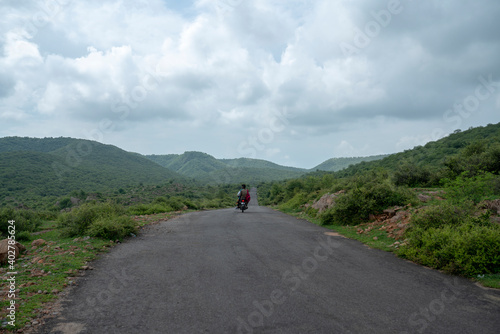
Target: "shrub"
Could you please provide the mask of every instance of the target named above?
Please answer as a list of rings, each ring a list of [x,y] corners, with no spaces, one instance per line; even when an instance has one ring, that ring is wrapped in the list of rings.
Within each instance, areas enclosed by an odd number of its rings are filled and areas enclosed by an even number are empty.
[[[31,233],[27,231],[23,231],[16,233],[16,241],[20,241],[18,242],[25,241],[31,241],[32,239]]]
[[[95,237],[112,240],[121,239],[131,234],[136,232],[135,222],[131,218],[127,216],[121,216],[117,217],[101,217],[96,220],[92,222],[88,230],[88,235]]]
[[[321,220],[324,225],[331,224],[338,224],[345,225],[358,223],[369,218],[369,214],[374,214],[382,211],[387,208],[392,206],[405,205],[415,200],[415,195],[408,189],[394,186],[387,181],[381,182],[373,182],[350,190],[336,199],[336,205],[322,213]]]
[[[413,227],[426,229],[433,228],[439,228],[445,225],[456,226],[465,222],[474,212],[474,208],[469,202],[469,205],[457,206],[444,201],[436,205],[421,208],[419,211],[412,215],[411,220]]]
[[[29,210],[18,210],[11,207],[0,208],[0,232],[3,234],[7,234],[9,223],[8,225],[8,221],[13,220],[15,221],[16,234],[24,231],[31,232],[36,232],[41,224],[41,220],[39,215],[35,211]]]
[[[395,184],[399,186],[403,186],[403,185],[412,187],[421,186],[425,186],[431,183],[432,174],[428,168],[424,167],[420,167],[413,163],[405,162],[399,166],[393,176]]]
[[[453,180],[445,179],[444,182],[446,188],[447,198],[454,203],[460,203],[464,201],[472,201],[476,204],[480,202],[484,199],[494,195],[497,190],[499,177],[489,173],[482,173],[472,177],[468,177],[468,173],[462,173],[460,176]]]
[[[140,204],[129,208],[128,212],[133,215],[148,215],[167,212],[173,211],[173,209],[165,203],[160,204],[158,203],[156,204]]]
[[[432,228],[426,229],[419,227],[411,230],[408,234],[408,245],[400,248],[398,252],[402,256],[418,263],[438,269],[441,269],[449,273],[471,277],[481,274],[495,274],[500,273],[500,226],[491,224],[486,226],[479,226],[472,223],[466,223],[459,226],[446,225],[439,228]]]
[[[291,199],[284,203],[280,205],[280,208],[286,210],[299,210],[307,201],[306,195],[303,193],[296,193]]]
[[[81,236],[85,235],[88,229],[93,222],[100,218],[109,218],[123,215],[125,212],[123,208],[115,204],[109,203],[99,203],[95,204],[91,203],[87,203],[67,213],[62,214],[59,219],[59,226],[63,235],[70,237],[77,236]]]

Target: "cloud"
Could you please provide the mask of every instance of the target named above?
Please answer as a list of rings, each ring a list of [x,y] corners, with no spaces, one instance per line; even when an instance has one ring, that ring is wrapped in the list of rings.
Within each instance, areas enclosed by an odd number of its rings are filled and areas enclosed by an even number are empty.
[[[421,2],[402,0],[395,7],[393,1],[354,1],[203,0],[179,2],[168,0],[90,0],[85,2],[58,0],[45,4],[34,1],[3,1],[0,5],[3,17],[0,27],[0,116],[5,124],[0,135],[63,135],[84,136],[107,122],[113,123],[112,131],[102,131],[101,140],[139,151],[138,142],[156,153],[169,153],[146,128],[174,133],[179,150],[201,150],[199,141],[190,137],[203,137],[210,154],[227,156],[239,155],[238,144],[228,145],[228,138],[237,138],[242,132],[257,135],[264,130],[285,125],[256,155],[303,165],[328,151],[325,159],[342,154],[366,155],[395,152],[429,140],[433,129],[448,133],[460,127],[500,121],[498,95],[500,87],[469,116],[449,123],[443,115],[474,92],[480,76],[493,78],[494,84],[500,81],[499,1],[493,0],[454,3],[439,1]],[[275,114],[288,114],[285,123],[276,124]],[[143,137],[134,144],[128,140],[139,131]],[[329,146],[317,145],[321,137]],[[355,52],[345,52],[348,44]],[[369,132],[371,140],[362,139]],[[323,151],[309,149],[321,146]],[[46,129],[38,129],[42,121]]]

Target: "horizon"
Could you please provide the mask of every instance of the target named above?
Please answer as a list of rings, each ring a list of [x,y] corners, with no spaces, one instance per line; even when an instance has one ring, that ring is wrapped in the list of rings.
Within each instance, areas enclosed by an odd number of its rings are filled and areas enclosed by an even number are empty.
[[[406,0],[369,1],[321,0],[264,1],[222,0],[144,0],[138,1],[90,0],[85,2],[57,1],[48,6],[35,2],[1,2],[0,10],[6,14],[0,25],[0,136],[65,137],[88,139],[145,155],[178,154],[188,151],[205,152],[220,159],[232,159],[236,156],[269,161],[284,166],[310,169],[331,158],[376,156],[396,153],[432,142],[459,130],[500,122],[500,34],[500,1],[448,3],[433,0],[422,3]]]

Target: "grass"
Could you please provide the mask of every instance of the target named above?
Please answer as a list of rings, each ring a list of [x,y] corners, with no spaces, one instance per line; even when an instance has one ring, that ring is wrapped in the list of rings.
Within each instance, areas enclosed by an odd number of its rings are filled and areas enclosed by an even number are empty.
[[[2,323],[2,329],[15,330],[25,327],[33,319],[45,313],[44,305],[58,298],[59,293],[74,283],[76,277],[82,273],[82,267],[97,257],[100,253],[108,251],[113,242],[92,238],[87,239],[81,238],[60,238],[58,231],[50,231],[36,237],[45,240],[44,244],[40,246],[31,246],[31,242],[23,242],[28,251],[17,259],[14,265],[16,291],[16,312],[15,327]],[[9,299],[3,298],[0,302],[0,318],[6,319]],[[6,273],[10,271],[6,264],[0,268],[0,274],[7,279]]]
[[[500,289],[500,274],[490,274],[492,275],[488,275],[478,276],[477,278],[473,279],[478,282],[483,286],[491,288]]]
[[[16,312],[15,327],[8,326],[6,318],[10,299],[7,298],[8,289],[7,285],[1,287],[5,297],[0,300],[0,327],[0,332],[14,332],[31,324],[34,320],[50,311],[46,309],[48,303],[56,301],[59,297],[61,292],[68,287],[73,285],[77,277],[84,274],[83,267],[103,253],[108,251],[116,243],[112,241],[95,238],[62,238],[56,228],[56,222],[46,221],[41,224],[41,231],[31,236],[31,241],[20,241],[28,250],[15,261],[14,270],[18,273],[15,277],[16,295]],[[186,211],[180,211],[132,217],[139,228],[157,222],[170,219]],[[0,270],[1,281],[6,281],[8,272],[12,272],[7,265],[1,265]],[[43,239],[45,244],[38,247],[32,247],[32,240]]]

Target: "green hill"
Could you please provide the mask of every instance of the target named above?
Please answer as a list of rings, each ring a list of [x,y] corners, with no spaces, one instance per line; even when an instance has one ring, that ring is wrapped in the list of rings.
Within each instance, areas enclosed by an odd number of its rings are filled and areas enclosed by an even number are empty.
[[[297,177],[307,172],[307,170],[298,168],[282,166],[265,160],[243,158],[235,159],[217,159],[208,154],[199,152],[185,152],[184,154],[178,155],[146,155],[147,158],[171,170],[179,173],[187,177],[194,178],[200,181],[211,184],[230,183],[241,183],[245,179],[247,183],[252,183],[276,180],[283,180],[289,178]]]
[[[140,155],[122,150],[114,146],[86,140],[67,138],[49,138],[41,139],[12,137],[0,138],[0,204],[32,203],[35,198],[63,196],[75,190],[82,190],[86,192],[103,191],[109,189],[116,189],[130,185],[147,184],[159,184],[174,181],[180,181],[184,178],[176,173],[164,168]]]
[[[240,158],[236,159],[218,159],[222,162],[231,167],[259,168],[260,169],[270,169],[300,173],[305,173],[309,170],[299,168],[283,166],[266,160],[245,158]]]
[[[211,155],[200,152],[186,152],[181,155],[157,155],[145,156],[149,159],[156,162],[162,166],[186,176],[191,177],[198,178],[202,177],[211,172],[222,169],[227,168],[227,165],[219,161]]]
[[[352,165],[355,165],[362,162],[366,162],[380,160],[385,158],[390,155],[377,155],[375,156],[363,157],[341,158],[333,158],[326,161],[311,169],[314,171],[318,170],[323,171],[339,171],[348,167]]]
[[[461,150],[473,143],[478,143],[487,146],[500,143],[500,123],[496,124],[489,124],[483,127],[470,128],[469,130],[463,131],[458,130],[448,136],[436,141],[430,142],[423,146],[418,146],[406,151],[390,155],[384,159],[368,162],[362,162],[339,172],[337,176],[346,176],[353,175],[366,170],[381,168],[394,171],[398,169],[403,163],[420,168],[424,167],[434,171],[443,168],[446,161],[453,157],[458,155]]]

